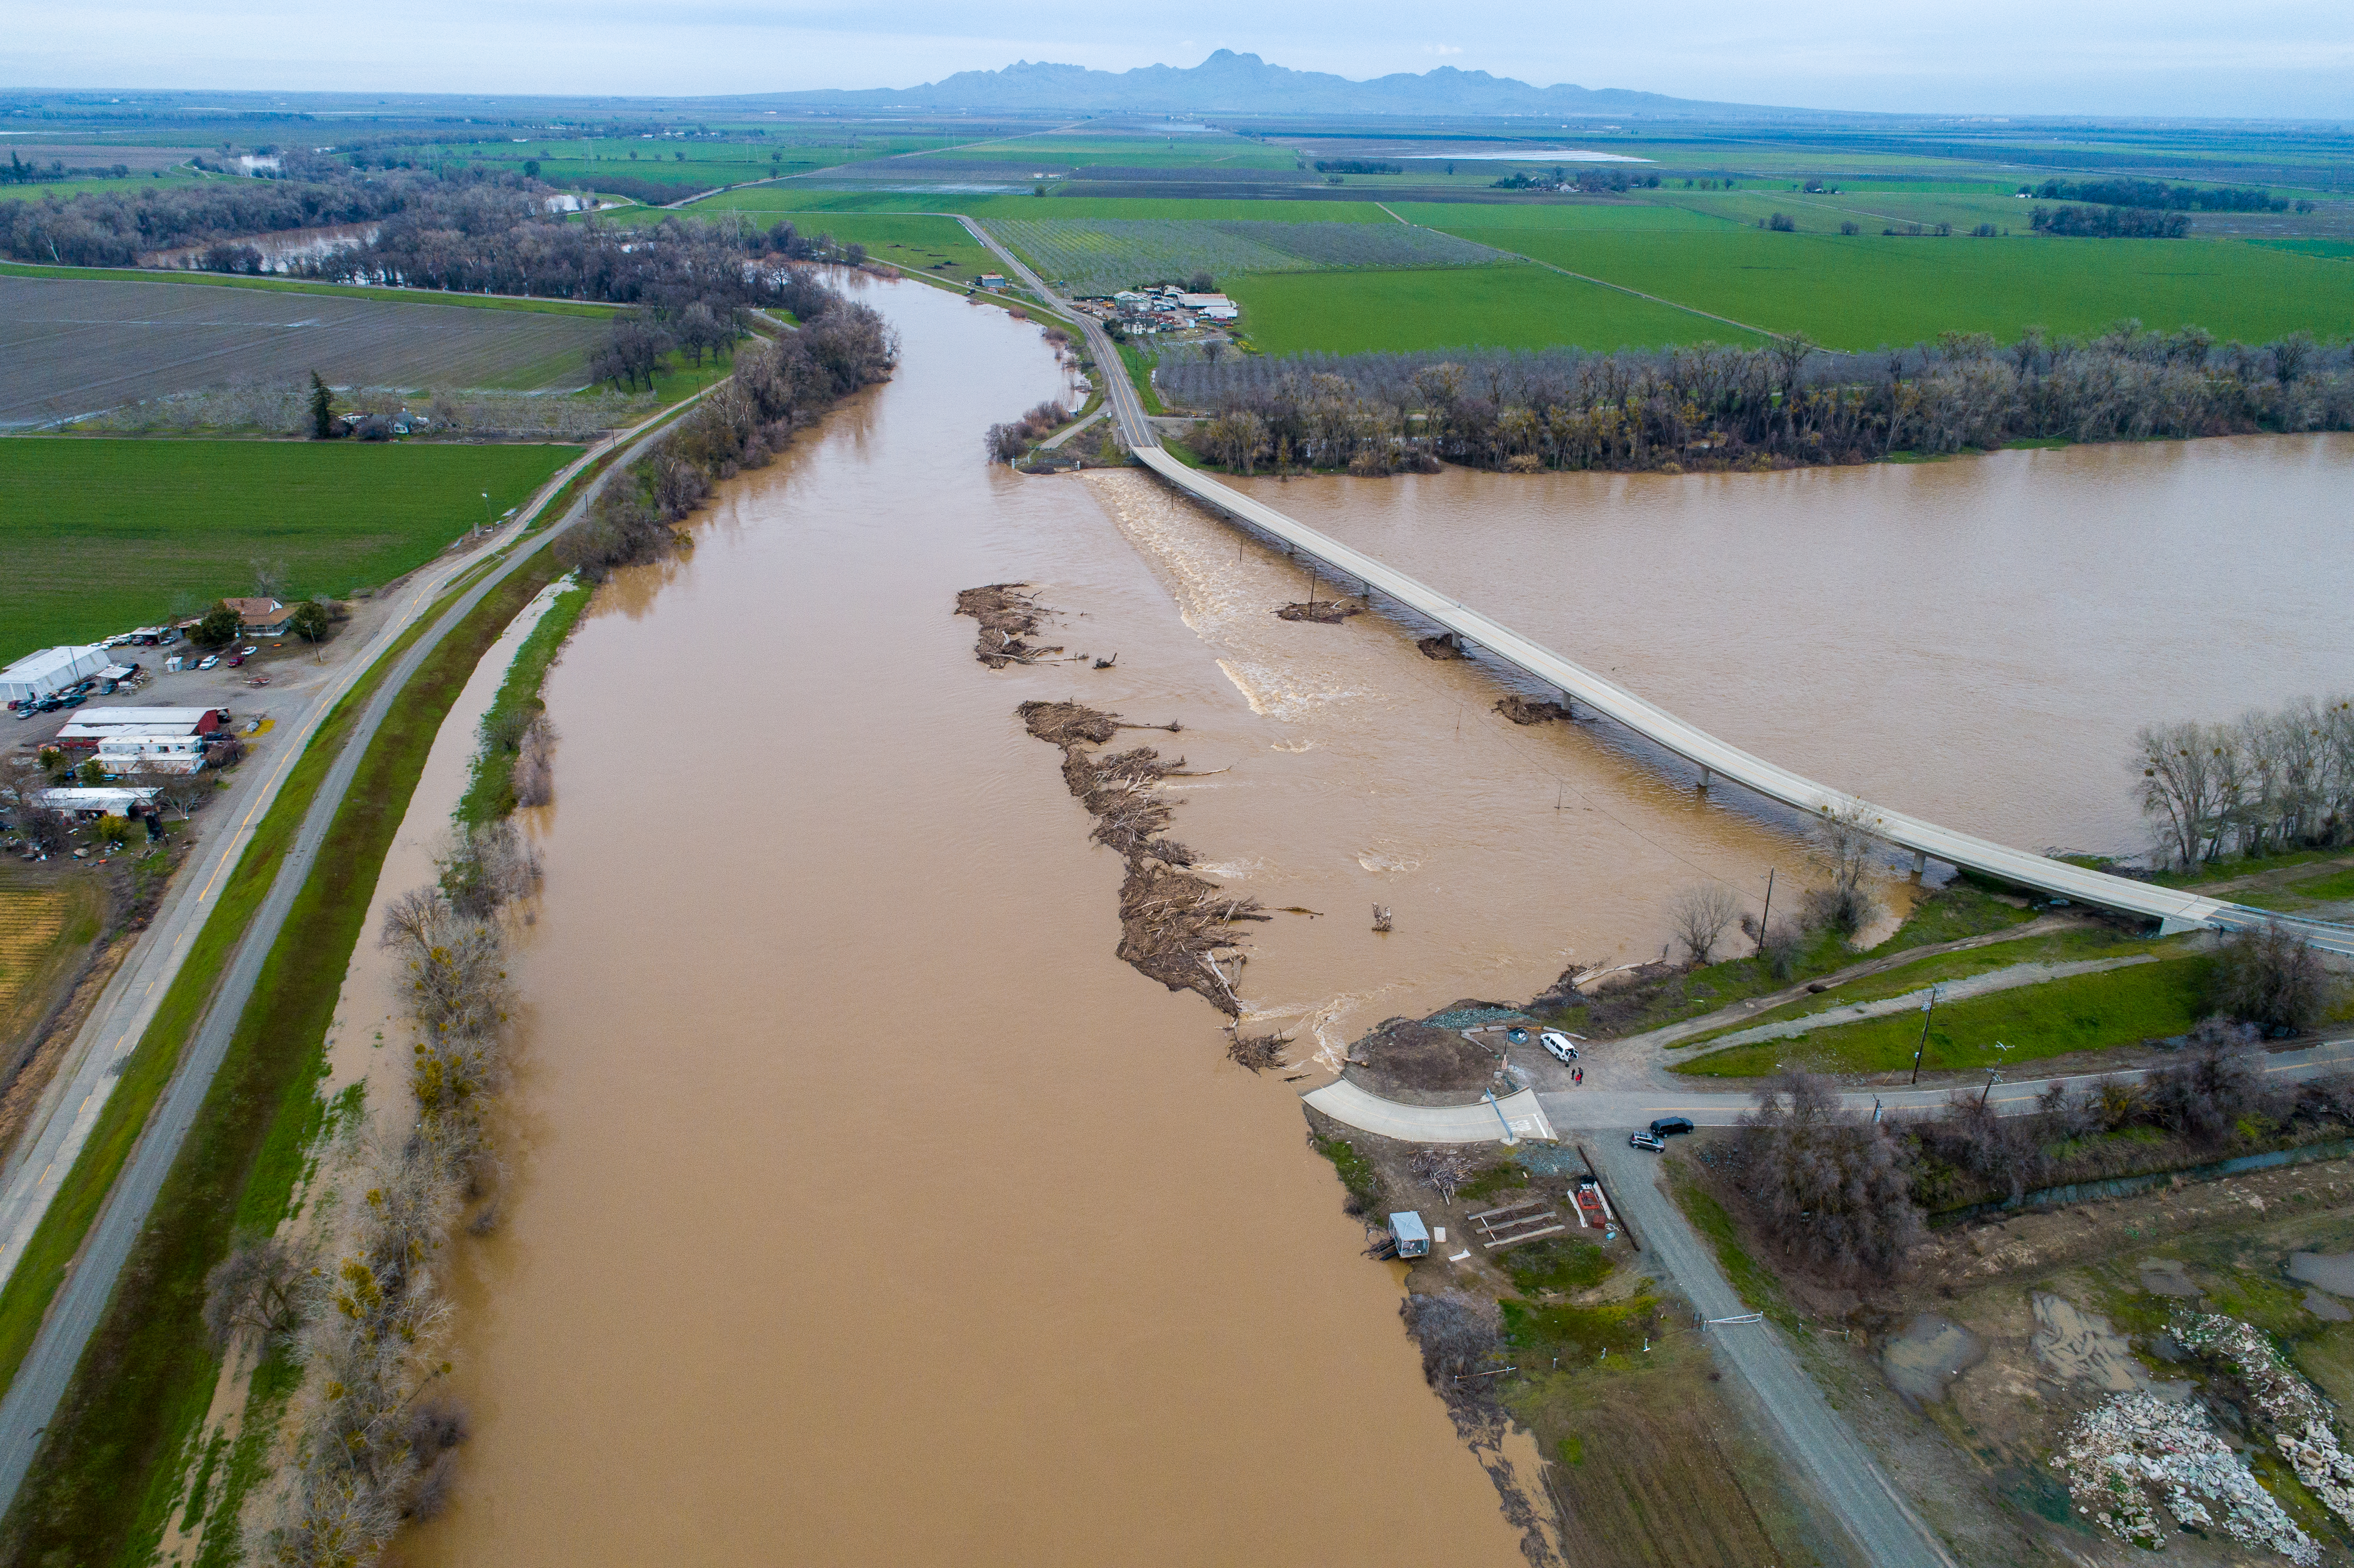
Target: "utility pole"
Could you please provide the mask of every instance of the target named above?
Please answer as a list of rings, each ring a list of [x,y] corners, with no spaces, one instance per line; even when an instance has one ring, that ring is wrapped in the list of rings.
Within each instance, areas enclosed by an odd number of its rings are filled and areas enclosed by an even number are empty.
[[[485,522],[483,527],[486,532],[492,526],[492,516],[489,493],[484,491],[482,494],[485,511]]]
[[[1981,1110],[1987,1107],[1992,1086],[2000,1080],[2000,1074],[1996,1070],[1988,1068],[1988,1084],[1982,1092],[1981,1104]]]
[[[1769,867],[1768,885],[1766,893],[1764,909],[1761,915],[1758,930],[1757,953],[1762,955],[1766,942],[1767,925],[1770,918],[1771,899],[1774,886],[1775,868]]]
[[[1941,988],[1933,984],[1923,1004],[1925,1018],[1921,1038],[1916,1045],[1911,1083],[1917,1085],[1922,1058],[1929,1031],[1935,1003],[1938,999]]]

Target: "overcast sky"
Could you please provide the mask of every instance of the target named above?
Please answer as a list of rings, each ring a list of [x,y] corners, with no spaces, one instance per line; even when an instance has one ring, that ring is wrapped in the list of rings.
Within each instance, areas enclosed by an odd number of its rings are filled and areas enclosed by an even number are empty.
[[[214,0],[207,4],[86,0],[41,27],[16,26],[0,55],[0,84],[368,90],[717,94],[832,87],[901,87],[1029,58],[1118,70],[1155,62],[1191,67],[1215,47],[1257,53],[1274,63],[1362,78],[1447,64],[1536,82],[1630,88],[1712,100],[1878,111],[2006,114],[2354,117],[2354,5],[2345,0],[1996,0],[1970,5],[1883,0],[1686,0],[1673,6],[1405,3],[1385,0],[1314,8],[1206,0],[1172,6],[1115,6],[1055,0],[1011,6],[906,0],[896,4],[765,4],[758,0],[406,0],[397,6],[323,7],[313,0]]]

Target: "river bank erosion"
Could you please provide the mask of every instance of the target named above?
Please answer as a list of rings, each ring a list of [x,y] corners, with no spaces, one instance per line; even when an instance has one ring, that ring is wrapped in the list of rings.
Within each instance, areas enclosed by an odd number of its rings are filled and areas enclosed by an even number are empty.
[[[545,688],[561,749],[553,803],[517,813],[547,874],[536,922],[516,940],[517,1029],[498,1228],[455,1255],[456,1398],[472,1413],[461,1484],[402,1550],[416,1563],[594,1563],[785,1554],[835,1563],[1543,1560],[1641,1535],[1640,1515],[1564,1536],[1540,1503],[1575,1444],[1555,1411],[1506,1438],[1434,1395],[1397,1319],[1405,1266],[1368,1263],[1335,1203],[1333,1148],[1304,1148],[1289,1082],[1320,1083],[1367,1030],[1471,996],[1535,997],[1568,969],[1658,962],[1673,938],[1673,889],[1806,875],[1811,853],[1790,813],[1703,790],[1647,747],[1523,703],[1485,661],[1426,658],[1416,628],[1375,612],[1332,623],[1278,613],[1320,590],[1302,567],[1132,471],[1032,480],[973,461],[974,431],[1062,386],[1037,325],[909,283],[850,282],[901,334],[898,373],[840,406],[770,465],[721,483],[683,555],[612,572]],[[2133,848],[2112,726],[2326,686],[2354,649],[2218,630],[2247,619],[2211,575],[2180,604],[2147,602],[2203,543],[2195,520],[2269,462],[2293,492],[2343,471],[2341,437],[2146,449],[2166,486],[2185,462],[2210,474],[2176,503],[2087,511],[2086,497],[2153,481],[2039,474],[2040,517],[2005,462],[1787,476],[1564,476],[1515,514],[1481,490],[1492,475],[1255,482],[1254,493],[1437,583],[1780,761],[2007,840]],[[1652,1263],[1630,1255],[1598,1286],[1567,1253],[1538,1343],[1660,1354],[1691,1433],[1740,1410]],[[1120,945],[1146,864],[1183,869],[1189,897],[1257,916],[1225,931],[1193,996]],[[1813,1485],[1761,1448],[1737,1458],[1749,1523],[1702,1550],[1847,1560]],[[2314,594],[2317,507],[2231,546],[2290,597]],[[991,658],[953,609],[972,584],[1023,585],[1031,660]],[[1150,740],[1155,814],[1129,841],[1103,840],[1108,758]],[[1073,742],[1037,727],[1044,703],[1174,732]],[[2094,577],[2131,524],[2145,543],[2116,594]],[[1869,878],[1890,923],[1918,888],[1884,863]],[[1277,1044],[1245,1072],[1227,1057],[1233,1030]],[[1616,1406],[1597,1428],[1675,1446]],[[2082,692],[2124,693],[2094,723]]]

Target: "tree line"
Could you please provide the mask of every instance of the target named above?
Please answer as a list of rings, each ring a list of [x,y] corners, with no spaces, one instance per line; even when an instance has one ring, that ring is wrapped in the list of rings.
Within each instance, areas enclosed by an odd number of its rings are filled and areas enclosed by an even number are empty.
[[[2190,722],[2145,726],[2137,735],[2131,764],[2138,774],[2137,799],[2156,834],[2162,862],[2187,867],[2234,854],[2256,856],[2307,846],[2333,846],[2354,840],[2354,696],[2317,700],[2308,697],[2271,712],[2251,711],[2232,724]]]
[[[246,1526],[249,1560],[302,1565],[371,1563],[406,1520],[432,1518],[446,1501],[467,1417],[440,1384],[452,1366],[442,1355],[451,1313],[440,1255],[461,1222],[477,1234],[494,1225],[502,1162],[491,1125],[492,1106],[509,1075],[505,1024],[514,1002],[502,909],[537,893],[543,874],[536,854],[505,820],[466,831],[439,864],[438,882],[406,893],[387,908],[380,942],[401,961],[403,1012],[415,1038],[408,1076],[415,1122],[360,1135],[347,1171],[348,1192],[320,1240],[307,1244],[270,1236],[247,1241],[208,1274],[203,1318],[218,1351],[241,1335],[287,1347],[304,1370],[304,1394],[294,1402],[282,1463],[271,1465]]]
[[[800,319],[801,328],[738,350],[732,376],[711,392],[661,443],[603,487],[583,522],[557,541],[557,560],[568,569],[598,580],[616,567],[655,559],[677,546],[677,524],[700,506],[716,482],[765,464],[790,438],[842,396],[890,376],[899,354],[896,336],[873,308],[850,302],[801,272],[788,268],[776,283],[779,302]]]
[[[2065,206],[2053,209],[2038,206],[2031,211],[2031,228],[2036,232],[2062,238],[2183,238],[2190,231],[2190,219],[2182,213],[2150,209]]]
[[[33,200],[0,201],[0,253],[20,261],[83,266],[132,266],[146,252],[234,239],[280,230],[381,219],[406,207],[418,195],[423,181],[406,177],[375,181],[343,179],[327,184],[301,184],[285,180],[239,179],[86,193],[61,201],[53,194]]]
[[[2008,346],[1982,334],[1946,334],[1934,343],[1862,354],[1835,354],[1792,336],[1754,349],[1709,344],[1662,350],[1482,350],[1286,357],[1164,355],[1156,379],[1164,399],[1212,413],[1189,438],[1204,457],[1235,471],[1305,468],[1377,475],[1427,468],[1439,461],[1511,471],[1576,469],[1671,471],[1773,468],[1875,461],[1896,451],[1947,452],[2055,436],[2075,441],[2354,429],[2354,363],[2346,345],[2322,346],[2302,333],[2263,345],[2220,344],[2196,326],[2161,334],[2128,321],[2081,340],[2030,331]]]
[[[2020,185],[2018,194],[2047,201],[2079,202],[2163,211],[2234,212],[2252,213],[2285,211],[2291,203],[2261,187],[2199,187],[2144,179],[2114,177],[2095,180],[2051,179],[2034,186]],[[2300,203],[2299,210],[2310,210],[2310,203]]]

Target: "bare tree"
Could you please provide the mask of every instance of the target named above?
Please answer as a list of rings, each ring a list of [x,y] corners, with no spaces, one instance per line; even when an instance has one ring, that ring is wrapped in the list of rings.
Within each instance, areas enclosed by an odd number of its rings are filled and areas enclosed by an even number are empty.
[[[71,822],[64,813],[45,806],[36,800],[29,774],[18,784],[19,799],[8,810],[12,827],[26,847],[37,854],[51,855],[64,853],[70,843]]]
[[[1731,889],[1721,882],[1710,881],[1689,885],[1677,895],[1670,906],[1670,927],[1688,950],[1692,966],[1705,964],[1715,943],[1740,916],[1739,900]]]
[[[1881,842],[1881,818],[1861,801],[1853,800],[1821,813],[1812,832],[1817,858],[1830,876],[1829,888],[1809,901],[1817,919],[1850,934],[1869,923],[1878,910],[1866,884]]]
[[[1801,1072],[1778,1076],[1740,1122],[1749,1197],[1786,1248],[1838,1275],[1893,1276],[1924,1233],[1920,1211],[1914,1202],[1903,1150],[1886,1124],[1867,1123],[1842,1104],[1836,1087],[1825,1078]]]
[[[224,1351],[237,1333],[249,1330],[265,1337],[292,1333],[301,1320],[299,1292],[304,1275],[301,1261],[284,1242],[273,1236],[249,1241],[239,1246],[207,1273],[202,1319],[216,1352]]]
[[[270,560],[257,556],[249,561],[257,597],[274,600],[280,599],[289,574],[284,560]]]

